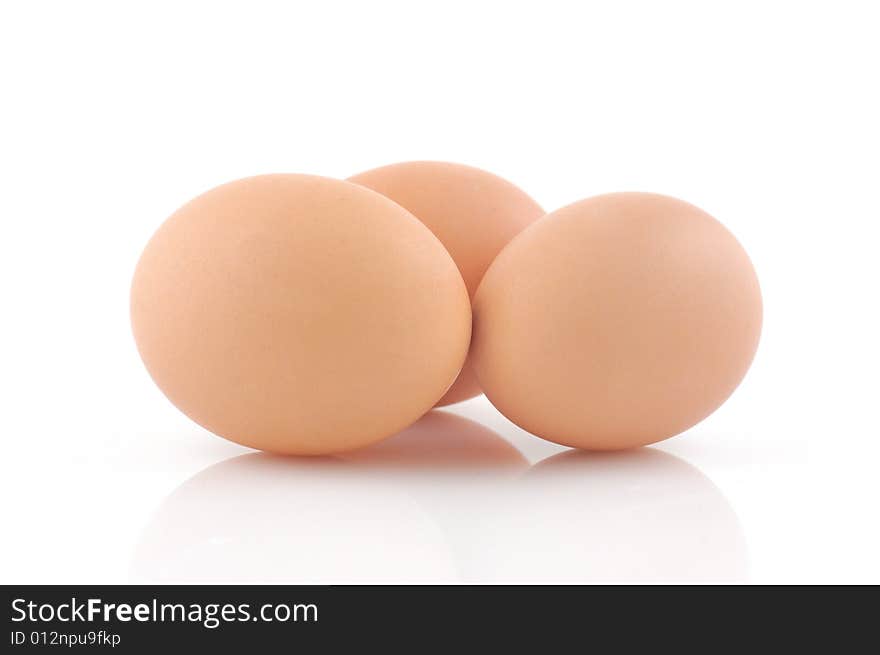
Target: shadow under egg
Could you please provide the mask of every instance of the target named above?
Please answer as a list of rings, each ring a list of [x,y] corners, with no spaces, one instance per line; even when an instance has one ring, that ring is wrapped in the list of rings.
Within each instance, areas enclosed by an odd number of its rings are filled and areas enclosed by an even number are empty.
[[[528,468],[528,462],[522,454],[506,440],[488,428],[476,422],[458,415],[444,411],[435,410],[428,413],[410,427],[387,439],[362,449],[339,454],[338,458],[358,467],[384,469],[397,469],[419,473],[427,471],[437,472],[464,473],[475,470],[497,472],[519,472]]]

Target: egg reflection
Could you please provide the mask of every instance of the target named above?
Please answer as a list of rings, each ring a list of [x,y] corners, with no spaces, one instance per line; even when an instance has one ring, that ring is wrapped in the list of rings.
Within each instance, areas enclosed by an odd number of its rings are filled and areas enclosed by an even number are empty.
[[[456,415],[435,410],[399,434],[375,446],[338,457],[286,458],[257,452],[216,463],[185,482],[164,500],[145,530],[133,556],[132,577],[135,581],[162,583],[276,583],[309,584],[389,582],[456,582],[462,579],[461,553],[492,485],[524,470],[528,462],[506,440],[479,424]],[[472,512],[455,511],[461,503]]]
[[[748,553],[738,518],[718,488],[695,467],[667,453],[649,448],[618,453],[565,452],[545,459],[529,469],[526,459],[506,440],[480,424],[447,412],[434,411],[400,434],[370,448],[331,458],[285,458],[261,453],[239,456],[214,465],[193,476],[165,499],[146,528],[133,557],[133,581],[160,583],[354,583],[559,582],[735,582],[747,579]]]
[[[647,448],[617,453],[590,453],[572,450],[547,458],[533,467],[487,517],[474,547],[480,558],[479,567],[486,581],[568,583],[687,583],[744,581],[747,577],[748,561],[747,549],[738,518],[718,488],[696,468],[678,458],[658,450]]]

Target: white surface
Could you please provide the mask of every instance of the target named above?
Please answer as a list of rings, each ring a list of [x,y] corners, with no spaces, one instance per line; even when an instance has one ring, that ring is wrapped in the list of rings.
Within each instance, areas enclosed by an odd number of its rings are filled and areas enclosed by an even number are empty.
[[[746,580],[757,582],[880,582],[878,393],[880,158],[877,15],[873,3],[490,3],[167,3],[4,3],[0,13],[0,221],[2,456],[0,581],[42,583],[171,580],[349,581]],[[658,446],[675,458],[641,453],[599,461],[570,456],[536,468],[454,465],[432,471],[430,447],[412,448],[405,467],[382,461],[333,468],[317,462],[226,461],[247,451],[204,433],[168,404],[141,367],[129,334],[126,293],[139,250],[164,217],[193,195],[229,179],[264,172],[304,172],[343,177],[374,166],[406,159],[445,159],[483,167],[519,183],[549,210],[600,191],[649,189],[683,197],[715,215],[732,229],[753,257],[765,294],[766,327],[756,362],[742,387],[721,410],[693,430]],[[563,449],[522,433],[479,398],[454,409],[485,424],[535,463]]]

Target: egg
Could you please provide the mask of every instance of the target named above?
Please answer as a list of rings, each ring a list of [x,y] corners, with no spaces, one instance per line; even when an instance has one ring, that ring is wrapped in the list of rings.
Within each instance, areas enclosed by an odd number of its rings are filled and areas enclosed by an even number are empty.
[[[174,405],[211,432],[249,447],[285,454],[325,454],[363,446],[398,432],[429,410],[453,383],[466,357],[472,327],[469,295],[457,267],[439,240],[403,207],[357,184],[313,176],[283,174],[252,177],[222,185],[192,200],[172,215],[149,241],[136,268],[131,291],[131,323],[139,352],[152,378]]]
[[[486,270],[503,247],[522,230],[544,214],[544,210],[524,192],[509,182],[491,173],[472,167],[447,162],[415,161],[394,164],[367,171],[351,177],[349,181],[368,187],[388,197],[410,211],[440,239],[458,266],[471,296],[475,293]],[[481,391],[468,359],[454,384],[439,402],[437,406],[448,405],[479,395]]]
[[[651,193],[613,193],[580,201],[547,215],[525,230],[500,253],[485,275],[474,299],[474,332],[470,355],[485,395],[507,418],[531,433],[557,443],[585,449],[612,450],[644,445],[676,435],[704,419],[723,403],[742,380],[756,352],[762,323],[762,303],[758,280],[748,256],[732,234],[709,214],[683,201]]]

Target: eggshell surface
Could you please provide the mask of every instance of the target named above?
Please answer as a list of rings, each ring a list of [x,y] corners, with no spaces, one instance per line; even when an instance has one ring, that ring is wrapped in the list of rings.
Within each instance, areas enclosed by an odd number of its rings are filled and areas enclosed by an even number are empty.
[[[744,376],[755,354],[761,329],[762,303],[757,277],[747,254],[728,230],[705,212],[681,200],[649,193],[613,193],[583,200],[547,215],[520,234],[500,254],[485,275],[474,300],[474,332],[470,355],[487,398],[508,418],[529,432],[560,444],[587,449],[612,450],[645,445],[678,434],[705,418],[726,400]]]
[[[258,176],[224,184],[192,200],[171,216],[151,238],[137,266],[131,290],[131,320],[139,352],[155,382],[175,405],[195,421],[220,436],[254,448],[285,454],[320,454],[353,449],[395,434],[427,412],[452,384],[467,354],[471,322],[469,296],[456,266],[438,239],[406,210],[377,193],[351,183],[319,177],[287,174]]]
[[[356,175],[348,180],[379,192],[408,209],[434,233],[449,251],[460,270],[471,297],[475,293],[486,271],[496,256],[510,240],[544,213],[543,209],[522,190],[500,177],[477,168],[447,162],[415,161],[394,164],[378,168]],[[479,386],[468,359],[455,383],[439,402],[438,406],[451,404],[481,394]]]

